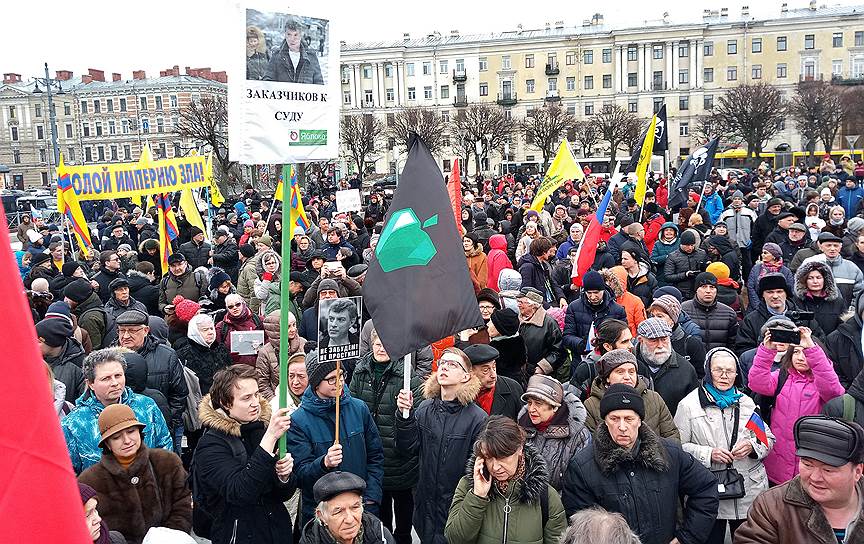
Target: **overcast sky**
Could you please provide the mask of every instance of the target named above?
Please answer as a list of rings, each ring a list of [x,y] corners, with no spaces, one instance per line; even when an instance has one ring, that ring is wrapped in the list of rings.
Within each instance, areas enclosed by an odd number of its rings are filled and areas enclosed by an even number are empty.
[[[120,71],[127,80],[134,69],[146,69],[148,76],[157,75],[159,70],[175,65],[197,67],[209,66],[215,70],[227,69],[227,48],[230,42],[224,38],[232,10],[229,0],[149,0],[142,2],[90,0],[53,7],[48,2],[12,1],[3,7],[4,21],[0,35],[0,72],[19,72],[26,78],[42,73],[42,64],[47,61],[51,70],[70,69],[78,76],[88,68],[103,69],[107,74]],[[445,35],[457,28],[462,34],[511,30],[521,23],[525,29],[542,28],[546,22],[563,20],[567,26],[580,26],[582,21],[601,8],[607,24],[615,27],[641,25],[646,21],[659,21],[666,10],[672,22],[699,22],[704,9],[729,8],[731,18],[739,14],[742,4],[749,3],[751,15],[759,18],[779,16],[781,2],[758,0],[730,3],[694,2],[690,0],[667,0],[663,2],[624,0],[607,0],[602,3],[463,0],[432,0],[388,2],[378,0],[354,1],[338,0],[338,12],[342,17],[342,39],[349,41],[401,39],[403,31],[420,37],[436,30]],[[807,7],[808,0],[787,0],[790,9]],[[836,0],[828,3],[850,5],[864,1]]]

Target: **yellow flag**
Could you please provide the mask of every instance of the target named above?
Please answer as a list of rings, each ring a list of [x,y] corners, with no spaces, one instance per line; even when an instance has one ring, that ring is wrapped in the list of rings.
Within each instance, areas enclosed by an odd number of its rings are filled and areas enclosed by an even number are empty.
[[[145,213],[155,207],[156,205],[153,199],[153,195],[147,195],[145,202],[146,204]]]
[[[531,208],[539,213],[542,209],[548,197],[567,180],[580,180],[584,179],[584,173],[580,166],[573,156],[566,138],[561,143],[553,161],[546,173],[542,182],[532,203]]]
[[[205,163],[205,175],[209,182],[209,186],[210,202],[212,206],[217,208],[221,206],[225,201],[224,197],[221,192],[217,184],[213,175],[212,162],[212,153],[209,154]]]
[[[283,199],[283,182],[280,178],[280,180],[277,185],[276,189],[274,193],[274,199],[278,201],[282,201]]]
[[[647,189],[647,172],[652,157],[655,138],[655,128],[657,117],[653,116],[650,124],[646,132],[645,139],[642,145],[638,164],[636,170],[637,180],[634,197],[638,205],[642,206]]]
[[[200,215],[195,199],[190,189],[186,189],[182,191],[179,203],[185,217],[190,224],[201,229],[205,234],[205,235],[209,240],[209,234]]]
[[[131,203],[132,202],[135,206],[140,207],[142,206],[142,199],[141,195],[138,194],[130,196]]]

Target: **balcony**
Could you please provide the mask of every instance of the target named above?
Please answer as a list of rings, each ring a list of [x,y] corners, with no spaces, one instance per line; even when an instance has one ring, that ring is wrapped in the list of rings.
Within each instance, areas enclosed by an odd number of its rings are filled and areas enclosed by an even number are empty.
[[[467,96],[463,95],[457,95],[454,99],[454,106],[457,107],[466,107],[468,103]]]
[[[822,72],[817,74],[799,74],[799,82],[820,81],[824,80]]]
[[[497,104],[503,106],[514,106],[517,102],[517,94],[514,92],[510,92],[508,93],[498,93],[497,98]]]
[[[375,107],[373,102],[371,101],[362,101],[360,107],[364,109],[371,109]]]
[[[560,92],[557,90],[549,90],[546,94],[546,99],[545,97],[546,102],[560,102],[561,100]]]
[[[559,68],[558,63],[547,63],[545,66],[545,74],[548,76],[557,76],[560,72]]]
[[[652,82],[651,89],[652,91],[656,91],[667,90],[667,86],[665,82],[663,81],[656,80]],[[688,85],[686,84],[681,84],[684,85]]]
[[[838,85],[864,85],[864,72],[859,74],[833,74],[831,80],[832,83]]]
[[[465,82],[467,79],[467,74],[465,70],[461,70],[454,70],[453,73],[453,82]]]

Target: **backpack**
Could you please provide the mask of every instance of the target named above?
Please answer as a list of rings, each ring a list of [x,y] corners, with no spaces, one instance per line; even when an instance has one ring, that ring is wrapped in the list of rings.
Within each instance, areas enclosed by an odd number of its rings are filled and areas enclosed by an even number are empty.
[[[219,343],[224,344],[227,338],[228,334],[228,326],[223,317],[222,324],[220,328],[219,335]],[[258,330],[262,328],[262,323],[260,317],[253,312],[252,311],[251,316],[256,328],[255,330]]]
[[[843,395],[843,412],[842,419],[849,422],[854,422],[855,418],[856,410],[856,399],[850,394],[847,393]]]
[[[541,526],[544,530],[549,518],[549,491],[547,486],[547,490],[545,493],[541,493],[539,500],[541,508],[541,516],[542,524]]]
[[[89,313],[94,312],[99,312],[103,314],[105,323],[105,327],[102,336],[102,345],[98,346],[93,346],[94,349],[100,349],[110,347],[113,342],[117,337],[116,330],[116,321],[113,315],[105,310],[103,307],[95,307],[84,311],[78,318],[79,322]]]
[[[766,424],[770,426],[771,420],[771,415],[776,402],[777,397],[788,379],[788,371],[781,368],[779,371],[777,384],[773,396],[769,396],[760,394],[754,394],[755,401],[759,409],[761,417]]]
[[[215,505],[210,504],[203,492],[200,477],[197,470],[196,457],[193,452],[192,460],[186,482],[191,493],[194,506],[192,520],[193,529],[196,535],[208,539],[212,537],[212,526],[215,520],[221,516],[222,512],[218,512]],[[245,448],[242,443],[236,440],[229,440],[229,444],[233,456],[241,460],[242,465],[246,464],[247,456]],[[202,439],[211,431],[208,427],[202,435]]]
[[[199,293],[201,292],[202,285],[209,286],[206,281],[206,273],[200,268],[193,270],[192,275]],[[167,287],[170,276],[168,273],[162,279],[160,283],[160,290],[165,291]],[[208,290],[209,289],[204,290],[205,296]],[[169,304],[172,302],[168,300]]]

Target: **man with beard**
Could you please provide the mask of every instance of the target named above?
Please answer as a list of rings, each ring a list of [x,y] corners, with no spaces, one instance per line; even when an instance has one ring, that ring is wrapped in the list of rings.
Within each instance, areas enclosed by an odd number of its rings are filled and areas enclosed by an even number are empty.
[[[645,376],[653,382],[653,388],[664,400],[671,414],[675,415],[679,402],[691,391],[698,386],[698,379],[695,369],[685,358],[674,351],[671,344],[671,329],[665,321],[659,318],[651,317],[642,322],[637,328],[638,338],[636,353],[639,374]]]

